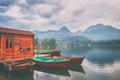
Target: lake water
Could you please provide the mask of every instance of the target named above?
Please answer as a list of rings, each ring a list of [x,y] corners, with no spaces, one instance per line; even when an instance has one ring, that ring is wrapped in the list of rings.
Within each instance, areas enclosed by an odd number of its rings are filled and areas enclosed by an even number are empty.
[[[77,56],[77,57],[81,56],[85,56],[85,58],[82,64],[80,65],[71,65],[71,67],[67,69],[51,69],[43,67],[36,67],[31,71],[22,72],[12,73],[4,72],[0,71],[0,80],[120,80],[120,47],[116,46],[103,46],[99,47],[98,46],[94,47],[59,47],[59,48],[62,52],[60,53],[64,56]]]

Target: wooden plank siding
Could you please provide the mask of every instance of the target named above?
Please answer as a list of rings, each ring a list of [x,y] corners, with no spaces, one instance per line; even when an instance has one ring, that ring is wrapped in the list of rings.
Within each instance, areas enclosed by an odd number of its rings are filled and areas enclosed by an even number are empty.
[[[1,48],[1,33],[0,36],[0,61],[2,59]]]
[[[0,62],[12,60],[26,59],[30,58],[34,56],[34,36],[32,33],[25,31],[27,32],[20,30],[16,30],[20,32],[25,32],[21,34],[21,33],[18,34],[14,28],[12,32],[12,29],[9,29],[7,33],[6,29],[7,30],[5,27],[6,30],[5,31],[4,33],[4,27],[3,29],[2,27],[3,31],[0,32]],[[29,33],[31,34],[28,34]]]

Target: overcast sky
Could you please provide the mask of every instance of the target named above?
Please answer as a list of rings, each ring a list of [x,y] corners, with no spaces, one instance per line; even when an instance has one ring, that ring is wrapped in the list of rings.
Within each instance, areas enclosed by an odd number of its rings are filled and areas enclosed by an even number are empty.
[[[30,31],[37,29],[35,30],[45,31],[49,29],[53,30],[57,30],[61,28],[63,26],[67,26],[70,30],[74,32],[80,30],[84,30],[90,26],[90,25],[94,25],[100,23],[107,25],[111,25],[112,26],[120,29],[120,0],[0,0],[0,26],[11,28],[27,30],[31,30]]]

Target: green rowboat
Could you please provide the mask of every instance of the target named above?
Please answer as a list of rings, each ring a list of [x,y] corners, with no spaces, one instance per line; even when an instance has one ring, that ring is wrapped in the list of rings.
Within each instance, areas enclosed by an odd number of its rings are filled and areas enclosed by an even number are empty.
[[[48,67],[52,67],[65,68],[69,65],[70,60],[66,59],[62,59],[56,58],[58,59],[53,58],[41,57],[35,57],[31,59],[35,62],[35,63],[39,65]]]

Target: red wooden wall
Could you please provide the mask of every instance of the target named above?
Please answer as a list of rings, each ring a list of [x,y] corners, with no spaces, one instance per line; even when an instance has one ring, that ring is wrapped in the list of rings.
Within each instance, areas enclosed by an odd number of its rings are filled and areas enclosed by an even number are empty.
[[[29,58],[34,56],[34,36],[28,36],[22,35],[8,34],[1,34],[0,37],[0,61],[8,60],[15,59],[22,59]],[[8,41],[8,48],[6,48],[6,36],[7,36],[9,40]],[[11,43],[10,42],[10,37],[12,37]],[[10,45],[11,44],[12,44],[11,48]]]

